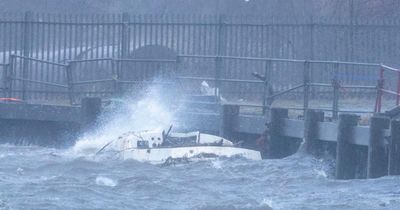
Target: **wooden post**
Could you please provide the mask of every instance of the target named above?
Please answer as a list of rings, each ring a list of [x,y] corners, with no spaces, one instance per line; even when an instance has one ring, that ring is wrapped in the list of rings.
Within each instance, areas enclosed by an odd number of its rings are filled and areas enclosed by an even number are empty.
[[[376,178],[387,175],[388,164],[387,163],[387,155],[385,151],[384,134],[384,129],[387,129],[389,126],[389,118],[382,116],[373,116],[371,119],[370,132],[368,152],[367,178]]]
[[[391,123],[391,136],[389,144],[389,163],[388,174],[391,175],[400,175],[400,121],[398,120],[392,120]]]
[[[356,172],[357,157],[356,154],[355,145],[350,144],[354,127],[358,125],[359,116],[352,114],[339,114],[338,129],[337,139],[336,154],[336,179],[351,179],[355,178]]]
[[[308,110],[306,116],[305,120],[304,133],[304,142],[307,153],[313,154],[314,155],[318,155],[318,150],[320,147],[320,143],[317,139],[318,134],[319,130],[317,129],[318,127],[318,122],[322,122],[324,119],[324,112],[313,110]]]
[[[101,98],[83,98],[81,102],[81,125],[83,129],[88,129],[92,128],[95,124],[97,119],[101,113],[101,111],[102,103]]]
[[[286,144],[286,142],[281,134],[282,130],[283,122],[284,119],[288,117],[288,109],[276,108],[272,108],[271,111],[270,132],[270,136],[268,144],[268,158],[282,158],[288,155],[289,145]]]
[[[234,137],[234,133],[237,127],[238,122],[238,118],[240,109],[239,105],[231,105],[225,104],[221,106],[220,115],[220,127],[219,132],[220,136],[221,136],[225,138],[230,139]]]

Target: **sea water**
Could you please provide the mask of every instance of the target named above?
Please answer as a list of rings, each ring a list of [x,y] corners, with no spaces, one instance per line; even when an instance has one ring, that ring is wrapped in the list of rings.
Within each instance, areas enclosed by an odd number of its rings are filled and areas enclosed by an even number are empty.
[[[142,99],[130,102],[120,112],[102,117],[101,123],[80,137],[74,146],[67,148],[50,148],[31,145],[0,145],[0,209],[272,209],[400,209],[400,176],[390,176],[377,179],[340,181],[333,178],[334,161],[329,157],[318,159],[300,152],[284,159],[252,161],[238,158],[223,158],[210,161],[192,162],[185,164],[165,167],[143,163],[132,160],[122,161],[110,153],[95,154],[103,146],[123,133],[132,130],[161,129],[169,126],[175,113],[162,105],[159,91],[151,90]]]

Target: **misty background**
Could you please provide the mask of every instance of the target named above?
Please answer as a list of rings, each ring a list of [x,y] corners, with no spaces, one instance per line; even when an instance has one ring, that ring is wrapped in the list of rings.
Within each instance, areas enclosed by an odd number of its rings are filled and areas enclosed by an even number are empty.
[[[398,12],[400,0],[339,0],[333,1],[321,0],[178,0],[4,0],[0,2],[0,67],[3,95],[20,97],[26,100],[78,101],[82,97],[92,96],[109,97],[125,91],[136,92],[152,79],[170,73],[167,78],[179,78],[180,89],[188,95],[199,94],[202,81],[207,81],[211,87],[218,87],[224,98],[232,102],[251,103],[259,106],[266,102],[266,89],[263,82],[254,80],[253,72],[268,73],[274,91],[285,91],[304,83],[304,69],[309,68],[311,81],[325,86],[312,87],[310,91],[313,98],[332,100],[331,82],[336,79],[343,85],[365,86],[370,89],[354,88],[341,90],[340,96],[342,101],[358,98],[375,98],[377,81],[384,78],[384,86],[392,91],[397,91],[397,75],[388,71],[380,78],[379,63],[394,67],[399,66],[400,24]],[[202,57],[197,55],[218,56],[234,56],[252,58],[276,58],[293,60],[282,62],[269,62],[237,58],[214,59]],[[300,99],[305,91],[299,89],[281,97]],[[170,62],[155,61],[147,63],[133,62],[125,59],[166,59]],[[329,62],[306,65],[293,59],[317,60]],[[334,61],[363,62],[371,65],[339,65]],[[7,76],[5,72],[11,72],[15,75]],[[80,62],[67,63],[72,60]],[[225,80],[217,82],[217,78]]]
[[[82,13],[86,14],[99,13],[113,13],[126,12],[144,14],[215,14],[238,15],[251,15],[282,16],[348,17],[352,16],[365,17],[395,17],[399,16],[400,0],[283,0],[184,0],[28,0],[0,0],[0,12],[21,12],[29,10],[35,12],[58,13]]]

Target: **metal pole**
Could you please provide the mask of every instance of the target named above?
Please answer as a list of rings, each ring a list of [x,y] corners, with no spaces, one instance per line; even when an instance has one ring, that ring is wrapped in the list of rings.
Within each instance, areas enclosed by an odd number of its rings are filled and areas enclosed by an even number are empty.
[[[338,120],[339,104],[339,97],[340,91],[339,93],[340,84],[338,78],[339,68],[339,64],[337,63],[335,64],[334,65],[334,77],[332,82],[333,84],[333,97],[332,114],[332,118],[336,120],[337,118]]]
[[[121,46],[121,58],[124,59],[128,58],[129,56],[129,50],[130,40],[128,34],[129,36],[129,27],[130,15],[127,13],[123,13],[122,20],[122,27]],[[126,68],[127,62],[120,60],[117,64],[118,69],[116,70],[118,77],[118,79],[122,79],[120,77],[122,71],[123,73]],[[122,89],[121,85],[118,85],[118,91],[121,96],[122,94]]]
[[[375,107],[375,111],[376,113],[380,113],[381,111],[381,107],[383,92],[382,90],[384,85],[384,68],[381,67],[379,75],[379,79],[377,83],[377,95]]]
[[[355,15],[354,4],[354,0],[350,0],[350,19],[350,46],[349,59],[346,61],[353,61],[354,59],[354,37]],[[354,69],[353,67],[352,69]]]
[[[269,114],[270,107],[272,103],[272,99],[269,97],[273,94],[271,82],[272,72],[272,61],[268,61],[266,62],[265,71],[265,78],[263,92],[263,114]]]
[[[312,15],[310,18],[310,41],[309,48],[310,46],[309,51],[310,51],[309,54],[309,59],[313,60],[314,58],[314,30],[315,27],[314,18]]]
[[[68,96],[70,104],[71,105],[73,105],[74,99],[73,85],[72,70],[72,63],[70,62],[67,63],[69,64],[65,67],[66,71],[67,80],[68,90]]]
[[[397,92],[396,101],[396,105],[398,106],[400,102],[400,72],[396,73],[398,74],[397,77],[398,75],[397,82]]]
[[[304,99],[303,103],[303,107],[304,113],[303,111],[303,116],[306,117],[307,112],[309,105],[309,96],[310,88],[309,84],[310,80],[310,65],[309,61],[306,61],[304,62],[303,77],[304,94],[303,95]]]
[[[8,82],[7,86],[8,90],[7,97],[10,98],[12,97],[12,89],[13,79],[14,63],[15,57],[12,55],[11,54],[9,59],[10,61],[8,72],[7,79],[7,84]]]
[[[3,86],[4,87],[2,91],[2,97],[7,97],[8,91],[8,74],[10,73],[8,73],[10,66],[10,64],[5,64],[7,65],[3,66],[4,70],[3,72],[3,76],[2,80]]]
[[[32,42],[31,38],[32,38],[30,30],[31,26],[32,16],[33,16],[32,12],[28,11],[29,12],[25,12],[24,20],[23,45],[23,56],[25,57],[29,57],[30,55],[30,46]],[[25,59],[23,59],[23,68],[22,77],[23,79],[27,79],[28,74],[28,70],[29,60]],[[24,81],[22,81],[22,99],[25,100],[26,98],[26,82]]]
[[[222,67],[222,59],[221,57],[225,49],[224,36],[224,29],[223,31],[224,23],[224,18],[226,18],[222,15],[219,16],[218,33],[217,53],[216,61],[215,59],[216,64],[215,75],[215,89],[214,93],[217,98],[218,104],[220,101],[221,81]]]
[[[221,74],[222,68],[221,70],[222,64],[222,57],[221,59],[218,55],[215,60],[216,64],[214,65],[216,66],[215,71],[215,82],[214,95],[216,96],[218,104],[220,101],[220,94],[221,82],[220,77],[221,79]]]
[[[115,96],[119,96],[121,93],[120,94],[119,79],[119,75],[117,67],[119,65],[115,63],[117,62],[117,61],[113,59],[112,61],[111,59],[111,68],[113,75],[114,83],[113,81],[114,94]]]

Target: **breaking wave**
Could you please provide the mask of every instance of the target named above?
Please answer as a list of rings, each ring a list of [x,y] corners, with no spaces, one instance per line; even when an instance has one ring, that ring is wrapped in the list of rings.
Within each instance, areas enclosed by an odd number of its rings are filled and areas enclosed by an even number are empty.
[[[129,131],[158,130],[162,130],[167,128],[172,124],[177,108],[166,103],[165,90],[160,86],[156,85],[149,87],[139,99],[135,99],[131,96],[127,96],[121,100],[119,100],[115,103],[119,103],[117,108],[112,108],[112,111],[108,112],[101,117],[96,128],[83,134],[77,141],[71,150],[73,155],[91,157],[92,156],[107,143],[119,137],[120,135]]]
[[[159,209],[271,209],[358,209],[400,209],[400,177],[387,177],[370,180],[354,180],[340,181],[329,178],[331,174],[329,163],[303,154],[298,154],[279,160],[273,160],[251,161],[239,158],[229,158],[221,159],[211,162],[195,162],[177,166],[161,167],[134,161],[125,161],[106,159],[99,161],[92,161],[85,158],[73,157],[66,155],[64,150],[30,146],[22,146],[0,145],[0,154],[5,154],[0,159],[0,209]]]

